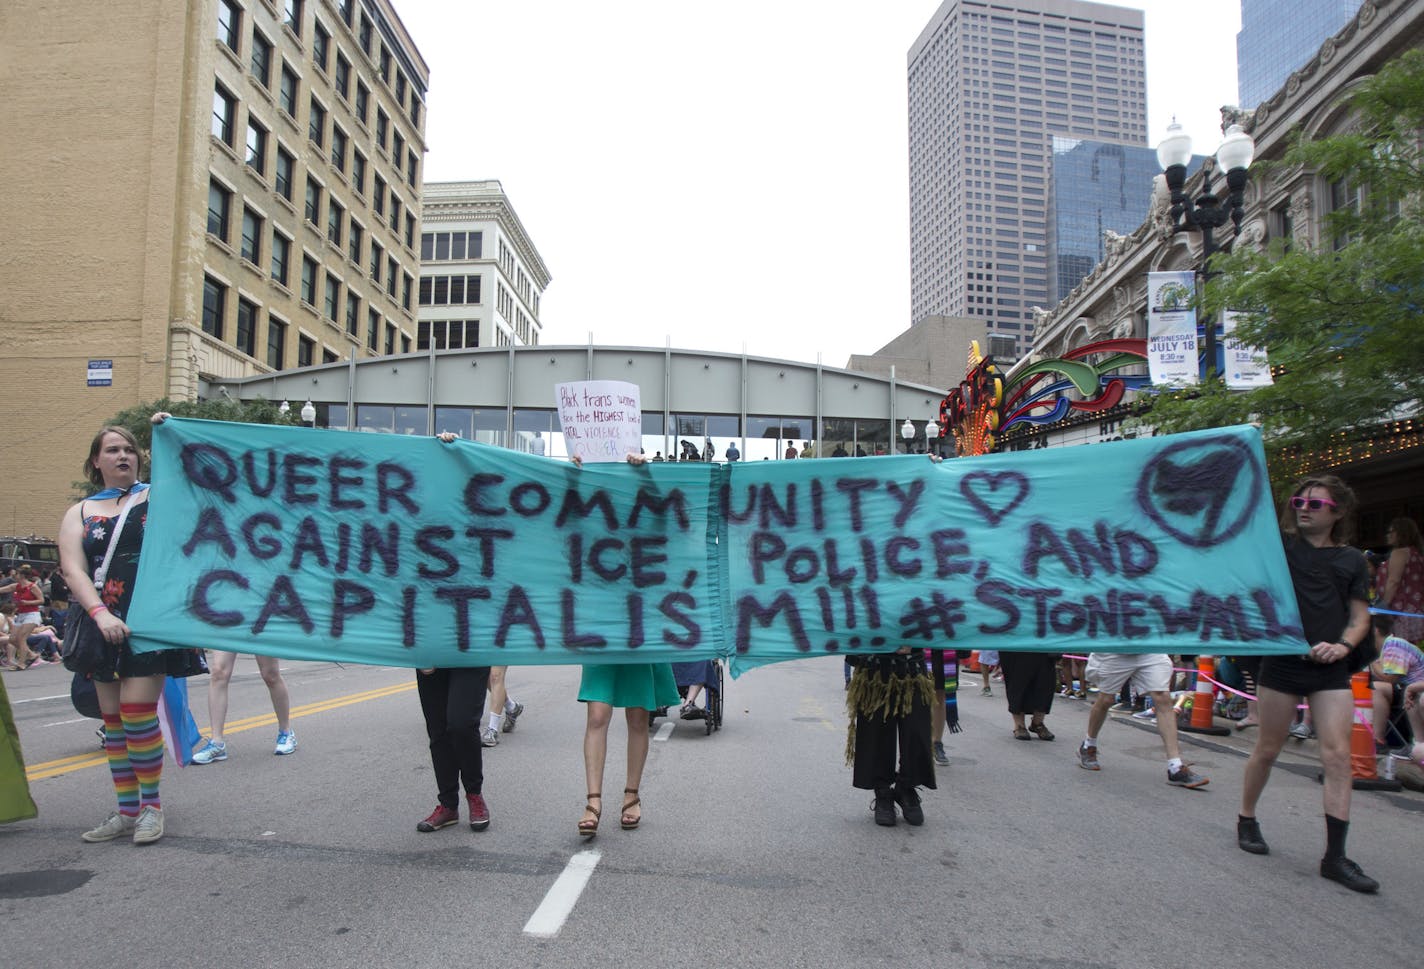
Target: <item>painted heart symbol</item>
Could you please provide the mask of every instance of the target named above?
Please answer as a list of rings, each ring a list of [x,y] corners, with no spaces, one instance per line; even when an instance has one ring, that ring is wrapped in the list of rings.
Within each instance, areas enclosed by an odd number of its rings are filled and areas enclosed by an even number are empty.
[[[960,491],[970,503],[988,522],[992,527],[996,527],[1028,497],[1030,490],[1028,478],[1024,474],[1012,471],[998,472],[975,471],[964,475],[960,481]]]

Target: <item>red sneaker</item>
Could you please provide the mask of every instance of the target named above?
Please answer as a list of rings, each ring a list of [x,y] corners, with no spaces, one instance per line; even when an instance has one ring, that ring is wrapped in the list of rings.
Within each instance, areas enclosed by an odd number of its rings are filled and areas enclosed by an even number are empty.
[[[459,819],[457,810],[439,804],[428,817],[417,824],[416,831],[424,833],[429,833],[456,824]]]
[[[466,795],[469,807],[469,824],[472,831],[482,831],[490,826],[490,813],[483,797],[479,794]]]

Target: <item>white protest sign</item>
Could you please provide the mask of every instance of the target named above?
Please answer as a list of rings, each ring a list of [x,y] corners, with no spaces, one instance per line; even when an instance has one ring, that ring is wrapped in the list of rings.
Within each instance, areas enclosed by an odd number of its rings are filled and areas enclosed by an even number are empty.
[[[1225,355],[1225,377],[1227,386],[1237,390],[1271,385],[1273,382],[1265,348],[1246,345],[1236,336],[1236,322],[1238,313],[1226,310],[1223,314],[1223,340]]]
[[[622,381],[593,380],[561,383],[556,386],[560,422],[569,455],[591,463],[624,461],[627,455],[640,452],[642,427],[639,386]]]
[[[1150,378],[1153,385],[1196,384],[1199,379],[1195,309],[1191,305],[1194,288],[1194,274],[1190,271],[1178,272],[1153,272],[1148,274],[1148,323],[1147,350]]]

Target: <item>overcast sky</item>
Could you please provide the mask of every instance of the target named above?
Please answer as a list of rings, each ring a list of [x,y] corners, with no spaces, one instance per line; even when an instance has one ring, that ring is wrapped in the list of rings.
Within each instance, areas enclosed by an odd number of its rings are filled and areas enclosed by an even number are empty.
[[[851,353],[871,353],[910,324],[906,91],[906,54],[939,5],[939,0],[732,0],[697,4],[668,0],[395,0],[395,6],[431,69],[425,176],[430,181],[498,178],[553,276],[541,306],[544,344],[629,344],[740,352],[843,366]],[[1144,0],[1130,5],[1145,10],[1149,144],[1156,145],[1174,113],[1195,139],[1194,151],[1210,154],[1219,142],[1219,106],[1236,100],[1235,36],[1240,24],[1239,0]]]

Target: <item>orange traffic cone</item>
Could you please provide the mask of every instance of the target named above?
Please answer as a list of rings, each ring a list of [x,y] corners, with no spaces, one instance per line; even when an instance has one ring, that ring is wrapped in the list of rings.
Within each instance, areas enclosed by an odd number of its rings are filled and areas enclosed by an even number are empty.
[[[1400,790],[1402,786],[1398,779],[1380,779],[1377,770],[1373,725],[1373,698],[1368,671],[1360,671],[1351,676],[1351,686],[1354,702],[1354,719],[1350,736],[1352,787],[1357,790]]]
[[[1192,700],[1190,722],[1180,725],[1179,729],[1195,733],[1219,736],[1228,736],[1231,732],[1228,728],[1215,726],[1213,717],[1214,703],[1214,686],[1212,679],[1215,674],[1215,657],[1201,654],[1198,658],[1198,671],[1195,690]]]

